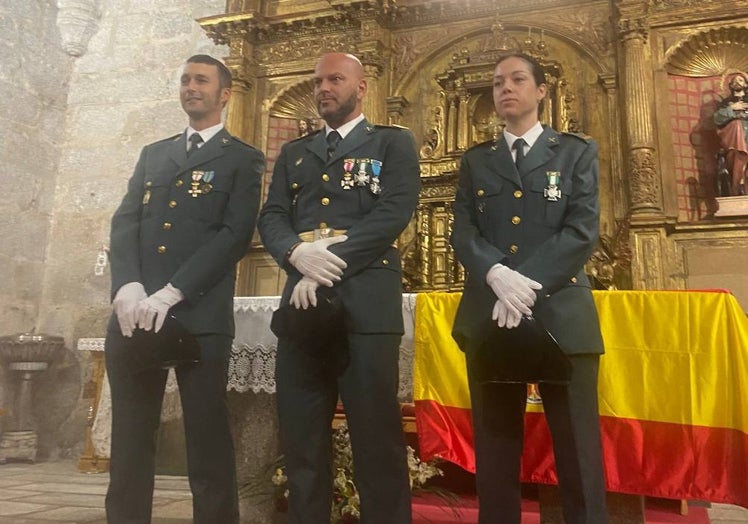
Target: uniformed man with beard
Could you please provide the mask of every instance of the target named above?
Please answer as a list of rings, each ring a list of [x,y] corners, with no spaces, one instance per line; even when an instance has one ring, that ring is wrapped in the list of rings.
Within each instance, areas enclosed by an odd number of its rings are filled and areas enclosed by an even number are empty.
[[[280,304],[303,309],[318,307],[319,287],[330,288],[343,305],[346,322],[328,329],[346,332],[349,352],[348,365],[335,371],[328,361],[312,354],[300,337],[280,337],[275,374],[282,450],[286,463],[289,492],[289,523],[329,524],[333,491],[331,425],[339,395],[342,400],[351,437],[356,484],[360,496],[362,524],[403,524],[411,522],[409,476],[397,394],[399,345],[403,331],[400,258],[393,244],[408,223],[417,205],[420,185],[418,156],[411,133],[403,128],[374,125],[366,120],[361,109],[367,86],[362,65],[353,55],[331,52],[317,62],[314,75],[314,93],[325,129],[285,144],[276,163],[268,196],[259,219],[259,229],[264,245],[288,275]]]

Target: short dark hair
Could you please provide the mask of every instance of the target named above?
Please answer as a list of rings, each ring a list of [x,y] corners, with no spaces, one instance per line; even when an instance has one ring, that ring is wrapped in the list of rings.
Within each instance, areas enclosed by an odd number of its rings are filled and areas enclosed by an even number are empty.
[[[231,88],[232,84],[232,76],[230,70],[220,61],[208,55],[202,54],[190,56],[190,58],[185,62],[190,63],[198,63],[212,65],[217,68],[219,76],[219,85],[221,89],[226,88]]]
[[[544,67],[533,57],[524,53],[518,52],[514,52],[512,53],[508,53],[500,56],[494,65],[494,69],[502,62],[509,58],[513,57],[521,59],[529,64],[533,78],[538,87],[542,84],[546,84],[545,73]],[[538,116],[541,116],[544,106],[544,99],[540,101],[538,108]]]

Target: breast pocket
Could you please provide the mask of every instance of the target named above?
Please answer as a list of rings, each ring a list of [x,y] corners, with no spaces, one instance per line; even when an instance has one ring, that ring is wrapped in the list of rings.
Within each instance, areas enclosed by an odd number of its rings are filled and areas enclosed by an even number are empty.
[[[161,216],[168,207],[171,196],[171,185],[168,180],[164,179],[156,180],[147,180],[144,184],[144,190],[142,204],[142,218],[146,219]]]
[[[197,179],[199,172],[193,173],[193,178],[189,182],[187,192],[189,196],[186,201],[190,216],[203,222],[214,223],[219,223],[223,221],[227,205],[233,185],[233,177],[226,173],[207,171],[203,171],[201,177]]]
[[[203,198],[201,209],[203,213],[200,216],[207,221],[212,222],[222,222],[226,213],[226,205],[228,204],[232,189],[234,185],[234,178],[226,173],[217,173],[211,183],[201,185],[202,193],[198,199]]]
[[[473,196],[474,200],[474,209],[480,230],[485,234],[493,229],[491,226],[496,224],[501,223],[502,217],[506,215],[505,204],[503,201],[506,192],[510,190],[507,184],[500,180],[491,180],[476,183]]]

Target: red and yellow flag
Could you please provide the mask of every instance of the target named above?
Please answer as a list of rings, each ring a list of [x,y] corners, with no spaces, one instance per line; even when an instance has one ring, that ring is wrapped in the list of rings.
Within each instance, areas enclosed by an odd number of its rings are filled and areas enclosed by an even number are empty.
[[[690,499],[737,504],[748,507],[748,318],[730,293],[661,291],[594,291],[606,350],[601,362],[598,388],[607,485],[609,491],[678,499]],[[474,472],[470,402],[464,357],[450,335],[460,293],[430,293],[417,295],[415,336],[414,393],[421,459],[439,456]],[[550,435],[540,405],[528,404],[521,478],[524,482],[556,483]]]

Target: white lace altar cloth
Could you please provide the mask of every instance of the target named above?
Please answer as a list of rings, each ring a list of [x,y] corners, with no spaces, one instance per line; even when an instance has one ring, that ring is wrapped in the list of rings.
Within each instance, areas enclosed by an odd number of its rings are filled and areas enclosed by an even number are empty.
[[[229,367],[227,391],[275,394],[275,381],[274,374],[277,340],[269,328],[273,311],[278,307],[280,297],[234,297],[234,310],[236,330]],[[402,310],[405,328],[400,347],[400,381],[398,395],[400,402],[412,402],[412,379],[414,348],[413,337],[416,294],[403,294]],[[98,406],[92,429],[92,441],[96,454],[101,457],[109,457],[111,425],[111,400],[108,379],[105,372]],[[161,418],[163,422],[181,418],[181,407],[175,373],[170,369],[166,385]],[[77,345],[78,350],[104,351],[104,338],[80,338]]]

